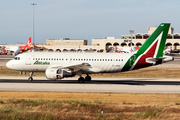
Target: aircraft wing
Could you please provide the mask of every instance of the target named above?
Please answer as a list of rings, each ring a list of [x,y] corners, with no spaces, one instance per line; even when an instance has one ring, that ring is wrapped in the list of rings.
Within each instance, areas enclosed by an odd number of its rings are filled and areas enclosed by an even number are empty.
[[[79,70],[84,71],[86,71],[90,69],[91,68],[92,68],[90,64],[88,63],[84,63],[80,64],[73,65],[61,66],[51,66],[51,68],[55,68],[59,69],[57,68],[61,69],[70,70],[74,72],[81,71]]]

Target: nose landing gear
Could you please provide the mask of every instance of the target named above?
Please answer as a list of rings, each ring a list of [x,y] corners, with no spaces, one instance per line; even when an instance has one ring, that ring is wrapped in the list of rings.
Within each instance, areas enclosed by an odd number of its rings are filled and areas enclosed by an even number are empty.
[[[33,76],[33,72],[30,72],[30,77],[28,79],[29,82],[33,81],[33,77],[31,76]]]

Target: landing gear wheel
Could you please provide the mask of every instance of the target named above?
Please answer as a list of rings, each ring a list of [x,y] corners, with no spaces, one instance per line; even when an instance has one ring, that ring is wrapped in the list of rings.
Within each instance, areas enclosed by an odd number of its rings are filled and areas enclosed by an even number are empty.
[[[85,78],[85,81],[91,81],[91,78],[88,74]]]
[[[33,79],[34,78],[30,77],[28,79],[29,82],[33,81]]]
[[[79,83],[84,83],[84,78],[82,77],[81,76],[78,80]]]

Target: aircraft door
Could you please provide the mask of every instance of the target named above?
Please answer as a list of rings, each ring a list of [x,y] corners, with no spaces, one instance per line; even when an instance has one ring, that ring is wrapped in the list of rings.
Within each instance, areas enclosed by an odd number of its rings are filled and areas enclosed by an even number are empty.
[[[31,55],[27,55],[26,57],[25,64],[27,65],[31,65]]]

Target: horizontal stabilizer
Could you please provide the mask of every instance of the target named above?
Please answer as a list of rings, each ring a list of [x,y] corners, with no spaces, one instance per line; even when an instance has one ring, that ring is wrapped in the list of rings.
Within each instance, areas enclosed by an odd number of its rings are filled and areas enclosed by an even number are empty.
[[[155,63],[156,61],[165,59],[167,57],[160,57],[156,58],[146,58],[146,62],[149,63]]]

